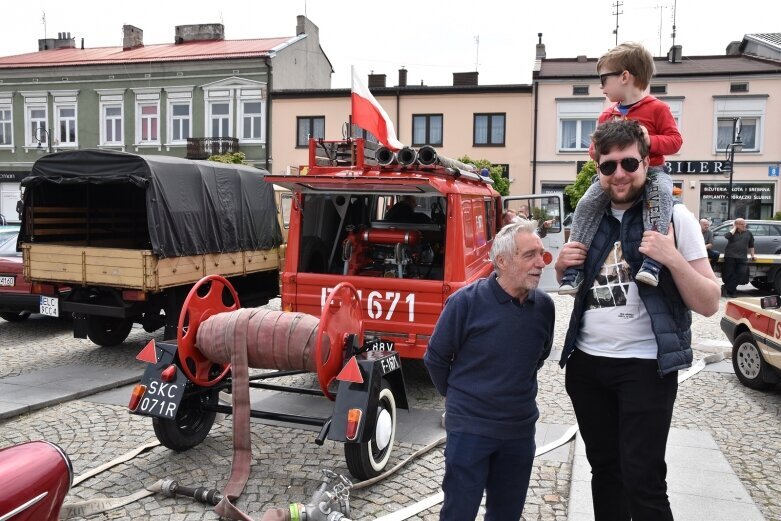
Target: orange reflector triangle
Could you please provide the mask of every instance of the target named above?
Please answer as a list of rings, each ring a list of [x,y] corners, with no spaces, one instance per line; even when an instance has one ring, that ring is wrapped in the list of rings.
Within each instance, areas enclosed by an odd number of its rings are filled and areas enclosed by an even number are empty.
[[[157,354],[155,341],[153,338],[145,347],[136,357],[137,360],[153,364],[155,364],[159,361],[157,359]]]
[[[336,378],[336,380],[361,384],[365,381],[364,380],[355,356],[354,355],[342,369]]]

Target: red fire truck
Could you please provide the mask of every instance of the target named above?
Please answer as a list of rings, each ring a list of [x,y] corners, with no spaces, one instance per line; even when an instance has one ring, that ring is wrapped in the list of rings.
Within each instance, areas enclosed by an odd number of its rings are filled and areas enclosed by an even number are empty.
[[[359,292],[365,320],[365,348],[396,351],[404,358],[422,358],[429,339],[447,297],[466,284],[491,273],[492,266],[488,255],[505,207],[526,208],[532,218],[549,222],[543,241],[553,260],[565,241],[561,218],[562,200],[559,194],[502,198],[493,186],[493,181],[466,164],[439,156],[433,147],[405,148],[395,153],[381,146],[372,151],[362,139],[337,141],[309,140],[309,164],[294,175],[265,176],[265,180],[293,191],[286,259],[280,279],[283,309],[320,316],[328,292],[341,281],[349,281]],[[557,288],[552,263],[546,268],[541,285],[548,291]]]

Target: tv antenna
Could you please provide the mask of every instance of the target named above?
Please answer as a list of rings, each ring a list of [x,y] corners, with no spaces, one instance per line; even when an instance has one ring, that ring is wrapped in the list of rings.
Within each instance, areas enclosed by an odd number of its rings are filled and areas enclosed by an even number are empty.
[[[676,30],[676,16],[677,4],[677,0],[674,0],[673,9],[673,14],[672,35],[671,33],[672,41],[672,46],[675,46]]]
[[[618,10],[624,5],[620,0],[611,6],[615,8],[615,13],[611,13],[616,16],[616,22],[615,29],[612,31],[615,35],[615,45],[618,45],[618,40],[619,18],[618,18],[620,14],[623,14],[623,11]]]
[[[474,35],[475,49],[476,54],[475,59],[475,69],[476,73],[478,71],[479,57],[479,35],[476,35],[475,37]]]
[[[42,11],[42,17],[41,21],[44,27],[44,40],[47,39],[46,19],[45,11]]]
[[[664,9],[669,8],[669,6],[665,5],[657,5],[653,8],[659,10],[659,52],[658,56],[662,56],[662,47],[663,15]]]

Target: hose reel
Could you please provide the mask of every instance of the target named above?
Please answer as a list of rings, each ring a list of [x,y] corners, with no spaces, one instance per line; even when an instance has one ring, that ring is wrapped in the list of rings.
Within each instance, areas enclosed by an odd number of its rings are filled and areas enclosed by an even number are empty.
[[[183,372],[194,383],[203,387],[212,387],[221,381],[230,371],[230,356],[235,342],[246,343],[248,366],[255,368],[316,372],[321,390],[331,401],[335,398],[329,390],[329,386],[340,372],[345,362],[345,351],[354,344],[363,345],[363,320],[358,293],[351,284],[344,282],[336,286],[327,296],[320,319],[304,313],[278,311],[261,308],[241,309],[237,293],[226,279],[217,275],[210,275],[200,280],[192,289],[185,300],[180,316],[177,339],[178,354]],[[250,313],[250,319],[241,321],[247,331],[236,331],[238,313]]]

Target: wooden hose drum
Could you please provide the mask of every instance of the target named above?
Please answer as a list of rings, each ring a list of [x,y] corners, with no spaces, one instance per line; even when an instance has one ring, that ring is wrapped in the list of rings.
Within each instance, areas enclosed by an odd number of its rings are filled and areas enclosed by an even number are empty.
[[[363,344],[363,321],[358,293],[350,283],[340,283],[329,293],[320,318],[297,312],[288,312],[258,308],[241,309],[236,291],[225,278],[212,274],[198,282],[187,296],[180,316],[177,341],[182,370],[191,381],[203,387],[213,387],[230,372],[231,354],[235,348],[246,349],[248,366],[254,368],[316,372],[322,392],[330,399],[335,399],[327,389],[345,363],[345,352],[350,335],[357,335],[358,345]]]

